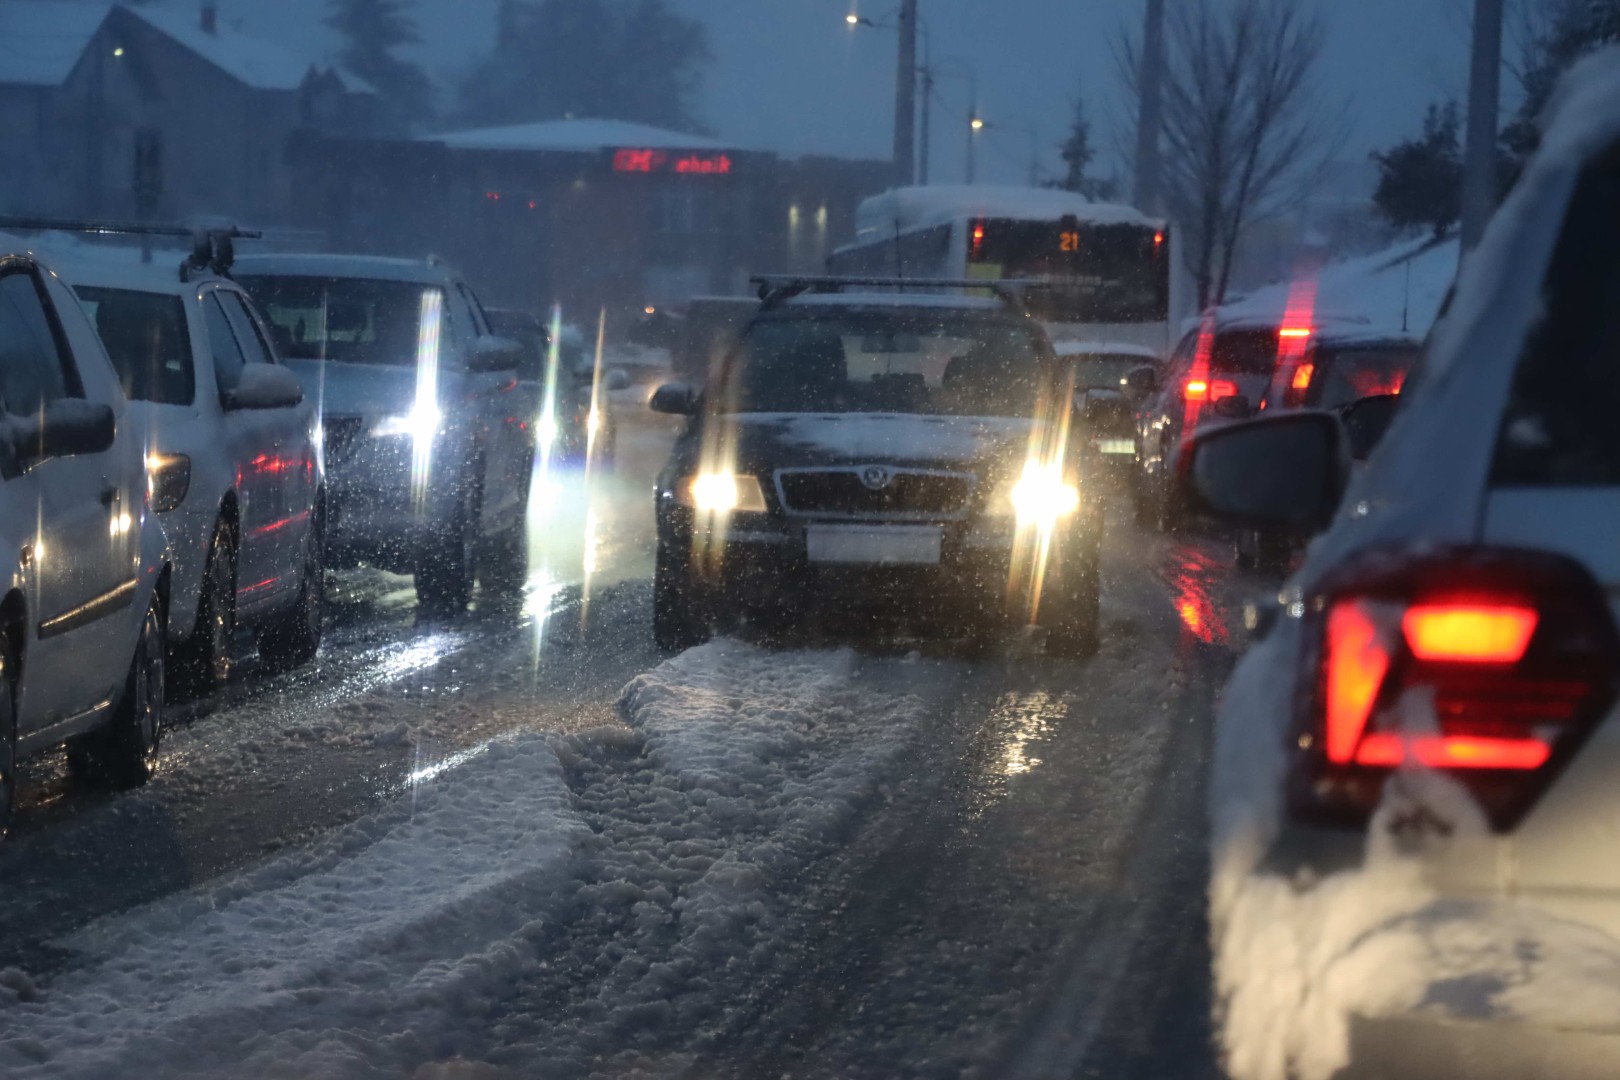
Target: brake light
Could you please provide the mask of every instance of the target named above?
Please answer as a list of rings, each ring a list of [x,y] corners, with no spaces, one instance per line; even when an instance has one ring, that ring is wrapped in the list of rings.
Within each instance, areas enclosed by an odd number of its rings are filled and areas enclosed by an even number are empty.
[[[1620,641],[1599,586],[1579,564],[1560,556],[1513,550],[1448,549],[1419,555],[1373,552],[1328,580],[1310,618],[1320,644],[1308,661],[1311,691],[1300,696],[1288,783],[1289,811],[1304,818],[1362,825],[1380,801],[1383,783],[1393,769],[1416,766],[1449,772],[1472,792],[1495,829],[1509,829],[1528,811],[1614,703],[1620,684]]]
[[[1209,387],[1209,399],[1213,402],[1223,398],[1237,396],[1239,392],[1237,385],[1229,380],[1214,380]]]
[[[1191,401],[1203,400],[1209,394],[1209,385],[1207,381],[1200,379],[1191,379],[1185,385],[1184,396],[1186,400]]]
[[[1402,623],[1405,641],[1418,660],[1478,663],[1514,663],[1523,657],[1539,619],[1538,611],[1521,605],[1450,603],[1431,603],[1412,607],[1405,613]]]
[[[1307,362],[1299,365],[1296,369],[1291,382],[1291,389],[1302,391],[1309,389],[1314,373],[1314,364]]]
[[[1288,339],[1303,339],[1311,336],[1312,330],[1308,327],[1284,327],[1278,330],[1278,337]]]

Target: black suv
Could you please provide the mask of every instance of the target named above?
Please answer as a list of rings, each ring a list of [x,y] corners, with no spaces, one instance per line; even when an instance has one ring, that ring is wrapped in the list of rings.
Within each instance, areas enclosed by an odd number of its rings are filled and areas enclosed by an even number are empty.
[[[1039,622],[1052,653],[1077,656],[1096,647],[1101,509],[1079,486],[1077,455],[1070,434],[1071,380],[1040,327],[1010,295],[997,299],[960,294],[965,283],[926,283],[958,294],[917,292],[918,285],[865,279],[763,279],[763,303],[703,394],[681,383],[664,386],[653,396],[653,409],[691,417],[656,485],[655,637],[666,650],[689,647],[739,616],[798,618],[817,613],[901,617],[938,636],[987,639],[1007,627]]]

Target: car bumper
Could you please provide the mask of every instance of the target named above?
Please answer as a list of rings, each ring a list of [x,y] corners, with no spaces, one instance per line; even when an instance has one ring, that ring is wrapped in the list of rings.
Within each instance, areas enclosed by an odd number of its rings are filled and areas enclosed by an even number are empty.
[[[1037,544],[1009,518],[935,524],[903,522],[799,521],[758,524],[734,519],[721,528],[694,527],[690,513],[682,511],[669,517],[660,532],[664,542],[689,548],[694,579],[724,608],[791,618],[827,618],[849,613],[865,618],[886,615],[933,622],[958,616],[986,618],[1028,616]],[[938,561],[895,563],[825,561],[811,556],[811,533],[826,530],[938,532]],[[1100,522],[1095,514],[1084,512],[1062,526],[1047,551],[1044,594],[1054,608],[1061,606],[1062,567],[1086,549],[1094,556]]]
[[[464,475],[462,455],[449,452],[451,446],[442,439],[419,464],[408,436],[392,436],[369,439],[337,460],[327,460],[327,555],[336,566],[365,561],[405,573],[414,565],[416,549],[426,530],[448,523],[458,504]]]

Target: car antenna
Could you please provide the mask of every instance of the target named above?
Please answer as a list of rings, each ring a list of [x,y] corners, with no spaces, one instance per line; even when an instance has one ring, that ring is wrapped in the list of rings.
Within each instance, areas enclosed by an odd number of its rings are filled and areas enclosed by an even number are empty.
[[[1403,333],[1409,332],[1409,318],[1411,271],[1411,258],[1409,257],[1405,264],[1405,282],[1403,296],[1402,324],[1401,329]]]

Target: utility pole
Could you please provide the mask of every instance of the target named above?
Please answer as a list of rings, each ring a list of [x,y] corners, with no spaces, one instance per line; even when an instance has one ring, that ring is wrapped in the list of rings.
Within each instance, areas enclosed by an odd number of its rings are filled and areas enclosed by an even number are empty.
[[[931,109],[935,77],[932,67],[925,56],[925,62],[921,72],[921,88],[922,98],[920,122],[918,157],[918,185],[928,186],[929,180],[931,149]]]
[[[968,126],[965,171],[965,183],[970,186],[976,182],[976,149],[979,132],[984,128],[985,122],[979,115],[977,102],[975,97],[973,107]]]
[[[1165,47],[1164,19],[1165,15],[1165,0],[1146,0],[1146,8],[1142,50],[1138,78],[1139,100],[1133,200],[1136,207],[1145,213],[1154,214],[1160,210],[1160,135],[1162,124],[1163,75]]]
[[[1461,247],[1465,253],[1478,244],[1494,208],[1497,192],[1497,148],[1503,0],[1475,0],[1467,124],[1461,199]]]
[[[918,0],[901,0],[898,21],[899,46],[894,125],[893,163],[896,186],[912,184],[915,171],[915,133],[916,105]]]

